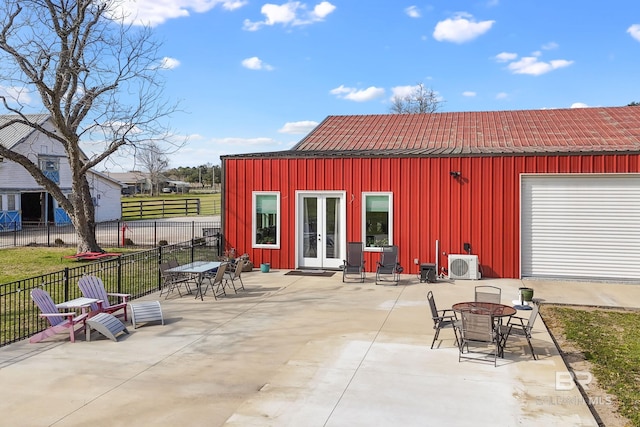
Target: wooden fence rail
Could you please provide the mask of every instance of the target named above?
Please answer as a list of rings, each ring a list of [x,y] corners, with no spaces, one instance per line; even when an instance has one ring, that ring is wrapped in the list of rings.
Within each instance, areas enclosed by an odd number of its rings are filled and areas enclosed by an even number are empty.
[[[158,218],[181,216],[199,215],[201,211],[200,199],[196,198],[186,198],[188,199],[162,200],[121,201],[122,220]]]

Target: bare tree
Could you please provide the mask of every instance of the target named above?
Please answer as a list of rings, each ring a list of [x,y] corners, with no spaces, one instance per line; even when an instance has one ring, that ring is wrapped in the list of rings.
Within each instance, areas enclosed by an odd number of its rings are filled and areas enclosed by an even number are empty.
[[[138,160],[146,171],[149,173],[149,177],[151,184],[151,194],[154,195],[154,188],[156,194],[159,193],[159,183],[161,174],[167,169],[169,162],[167,155],[156,142],[151,142],[149,145],[139,152],[138,156]]]
[[[26,157],[0,146],[0,156],[21,164],[47,192],[51,194],[68,214],[78,233],[78,252],[100,250],[95,238],[95,212],[86,175],[89,170],[119,150],[138,150],[153,141],[168,140],[168,130],[160,125],[161,119],[176,111],[176,107],[160,100],[162,82],[159,73],[163,68],[157,54],[159,45],[152,39],[150,29],[125,24],[124,16],[116,16],[118,0],[5,0],[0,6],[0,84],[5,90],[0,95],[1,105],[13,118],[5,122],[2,127],[22,123],[63,145],[69,161],[72,179],[72,195],[67,198],[55,182],[47,178],[36,164]],[[28,100],[34,92],[42,105],[35,107],[47,112],[55,129],[51,131],[32,121],[26,112],[33,109]],[[101,141],[99,153],[89,158],[80,148],[80,140]]]
[[[411,88],[409,93],[405,95],[395,95],[392,99],[392,105],[390,108],[391,113],[400,114],[434,113],[438,111],[444,101],[440,97],[433,89],[425,87],[425,86],[422,82]]]

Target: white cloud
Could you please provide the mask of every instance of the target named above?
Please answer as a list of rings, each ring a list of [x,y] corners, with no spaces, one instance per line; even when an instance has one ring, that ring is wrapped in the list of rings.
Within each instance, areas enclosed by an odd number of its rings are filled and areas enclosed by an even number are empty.
[[[282,128],[278,130],[279,133],[292,134],[307,134],[316,127],[320,123],[313,121],[300,121],[296,122],[287,122]]]
[[[30,92],[27,88],[23,87],[16,87],[14,86],[8,87],[0,85],[0,96],[6,97],[8,103],[11,105],[19,104],[20,105],[27,105],[31,103],[32,99]]]
[[[392,100],[397,97],[400,98],[404,98],[412,94],[417,87],[417,85],[411,86],[412,85],[408,85],[406,86],[398,86],[394,87],[391,89],[392,93],[391,100]]]
[[[272,66],[264,62],[260,59],[257,57],[253,57],[242,60],[242,66],[249,69],[254,70],[265,70],[269,71],[274,70]]]
[[[322,21],[337,8],[328,1],[323,1],[315,5],[311,11],[307,10],[307,5],[297,1],[290,1],[280,5],[268,3],[262,6],[261,12],[266,18],[262,21],[253,21],[246,19],[243,24],[243,29],[249,31],[256,31],[265,26],[272,26],[278,24],[285,26],[300,26]]]
[[[166,57],[164,57],[161,61],[159,68],[164,69],[173,69],[177,68],[180,64],[180,61],[174,58]]]
[[[334,95],[338,96],[338,98],[345,99],[357,102],[364,102],[372,100],[380,97],[384,95],[385,91],[383,88],[379,88],[372,86],[364,90],[360,90],[353,88],[344,87],[344,84],[339,87],[331,90],[330,93]]]
[[[495,21],[491,20],[476,22],[471,15],[464,13],[459,13],[453,17],[437,23],[432,36],[439,41],[445,41],[457,43],[462,43],[470,41],[489,31]]]
[[[589,106],[587,104],[579,102],[575,102],[577,103],[573,103],[570,108],[588,108]]]
[[[322,20],[336,9],[337,7],[327,1],[323,1],[315,6],[313,11],[311,15],[314,21]]]
[[[472,91],[464,91],[462,94],[463,96],[468,97],[474,97],[478,94],[476,92]]]
[[[509,95],[505,92],[501,92],[497,94],[496,95],[496,99],[507,99]]]
[[[514,74],[541,75],[557,69],[566,67],[574,63],[573,61],[560,59],[558,60],[552,60],[548,62],[540,61],[536,56],[532,56],[528,57],[524,57],[517,61],[513,62],[508,65],[508,69]]]
[[[553,50],[558,48],[560,46],[555,42],[551,42],[544,44],[541,48],[544,50]]]
[[[507,62],[515,60],[518,56],[516,53],[503,52],[495,56],[496,61],[499,62]]]
[[[640,24],[633,24],[627,29],[627,33],[629,33],[632,37],[638,41],[640,41]]]
[[[203,13],[208,11],[219,5],[226,10],[232,11],[240,8],[247,4],[248,0],[126,0],[119,2],[113,2],[109,16],[115,19],[122,17],[125,23],[131,23],[135,25],[143,25],[156,26],[165,22],[170,19],[190,16],[190,12]]]
[[[392,94],[389,101],[394,102],[395,97],[399,98],[414,97],[416,92],[420,90],[420,85],[419,84],[415,85],[397,86],[391,88]],[[422,90],[427,93],[432,92],[438,102],[443,102],[444,100],[438,92],[431,89],[423,85]],[[427,80],[431,80],[430,76]]]
[[[409,6],[404,10],[407,15],[412,18],[419,18],[421,17],[421,13],[418,7],[416,6]]]

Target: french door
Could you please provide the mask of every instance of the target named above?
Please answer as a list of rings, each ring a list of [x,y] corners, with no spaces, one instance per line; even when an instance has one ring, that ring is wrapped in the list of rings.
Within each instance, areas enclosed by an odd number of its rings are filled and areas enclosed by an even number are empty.
[[[344,192],[297,192],[296,226],[296,238],[298,268],[337,268],[343,263],[345,246],[345,233],[346,211],[344,201],[345,197]]]

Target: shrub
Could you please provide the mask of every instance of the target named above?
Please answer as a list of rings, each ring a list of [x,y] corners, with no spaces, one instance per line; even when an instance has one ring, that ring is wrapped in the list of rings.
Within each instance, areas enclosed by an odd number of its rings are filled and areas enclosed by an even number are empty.
[[[168,244],[167,240],[161,240],[158,242],[158,246],[167,246]]]
[[[134,246],[134,242],[129,238],[125,238],[124,243],[125,246]]]
[[[54,244],[59,246],[64,245],[64,241],[60,238],[56,238],[54,242],[54,243],[56,243]]]

